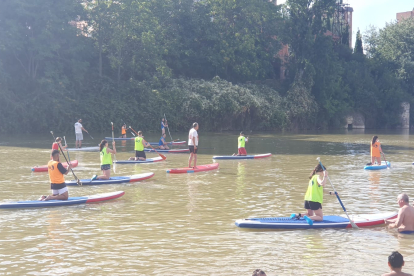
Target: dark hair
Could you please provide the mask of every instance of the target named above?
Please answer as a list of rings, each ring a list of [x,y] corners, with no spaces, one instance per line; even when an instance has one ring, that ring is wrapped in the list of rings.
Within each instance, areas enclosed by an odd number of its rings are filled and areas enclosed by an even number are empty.
[[[392,268],[400,268],[402,267],[404,262],[403,257],[398,251],[394,251],[388,258],[388,262],[389,262]]]
[[[54,149],[51,154],[52,157],[56,155],[57,154],[59,154],[59,150],[55,149]]]
[[[254,270],[252,276],[266,276],[266,274],[263,270],[259,269],[255,269],[257,270]]]
[[[243,135],[245,133],[241,132],[240,131],[240,135]]]
[[[373,145],[376,141],[378,138],[378,136],[374,136],[373,135],[371,144]]]
[[[99,145],[99,151],[101,152],[103,149],[106,143],[107,145],[108,141],[104,139],[104,141],[103,139]]]
[[[320,163],[314,168],[314,169],[310,175],[309,178],[310,180],[316,173],[317,172],[321,172],[327,169],[324,165],[324,169],[322,167]]]
[[[197,125],[198,127],[198,123],[196,122],[193,123],[193,127],[194,129]]]
[[[61,137],[57,137],[55,140],[55,142],[63,141],[62,140],[62,138]]]
[[[137,133],[138,135],[142,135],[142,131],[138,131]]]

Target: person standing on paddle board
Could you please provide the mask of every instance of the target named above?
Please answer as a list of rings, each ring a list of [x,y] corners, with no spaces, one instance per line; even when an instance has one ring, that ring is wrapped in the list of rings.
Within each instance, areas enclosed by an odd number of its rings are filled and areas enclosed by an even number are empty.
[[[304,207],[307,211],[307,215],[302,216],[309,224],[313,224],[312,220],[313,221],[322,221],[323,219],[322,202],[323,204],[323,189],[326,183],[326,179],[328,174],[326,166],[325,171],[319,163],[312,172],[308,179],[310,179],[307,190],[304,199],[305,200]],[[295,218],[299,219],[302,215],[300,214],[296,215],[292,213],[291,218]],[[335,193],[329,192],[330,196]]]
[[[137,133],[138,135],[135,139],[135,148],[134,146],[135,152],[135,157],[130,157],[129,160],[133,160],[137,161],[140,160],[145,161],[146,159],[146,155],[144,151],[144,147],[146,147],[150,144],[149,143],[145,141],[143,136],[142,135],[142,131],[138,131]]]
[[[238,152],[237,156],[246,156],[247,154],[245,147],[245,143],[249,142],[248,141],[248,137],[244,137],[244,133],[242,132],[240,132],[240,136],[238,138]],[[237,154],[233,154],[234,157]]]
[[[83,127],[81,123],[82,123],[82,119],[80,119],[74,124],[75,130],[76,140],[75,147],[77,148],[81,148],[82,146],[83,135],[82,131],[85,131],[87,133],[89,132],[84,128]]]
[[[395,219],[391,219],[386,221],[387,224],[389,224],[389,228],[398,228],[399,233],[408,234],[414,234],[414,207],[409,205],[409,198],[407,194],[403,193],[397,197],[397,201],[400,208],[399,212],[398,213],[398,217]]]
[[[195,122],[194,124],[193,122],[193,127],[189,132],[189,138],[188,143],[190,154],[189,160],[188,167],[191,168],[191,164],[193,159],[194,159],[194,167],[192,168],[197,168],[196,164],[197,162],[197,150],[199,139],[197,131],[199,128],[199,126],[197,122]]]
[[[68,169],[65,169],[63,165],[60,163],[59,156],[60,155],[59,150],[55,149],[52,152],[52,159],[48,163],[48,172],[50,180],[52,192],[52,195],[45,196],[41,196],[39,200],[43,201],[52,200],[67,200],[69,196],[69,193],[65,183],[64,175],[67,175],[71,167],[71,164],[68,164]]]
[[[167,121],[163,118],[162,117],[161,123],[161,127],[162,135],[165,134],[165,127],[168,127]]]
[[[371,146],[371,165],[373,165],[375,164],[375,160],[377,161],[377,165],[381,165],[381,156],[382,150],[380,142],[379,144],[378,136],[374,136],[372,137]]]
[[[126,124],[123,124],[121,130],[121,136],[118,138],[127,138],[126,134],[127,130],[127,128]]]
[[[164,135],[163,133],[159,141],[159,149],[166,149],[168,150],[169,148],[165,140],[166,136],[165,132]]]
[[[108,141],[106,140],[102,140],[99,146],[100,154],[100,160],[101,168],[103,175],[101,176],[94,175],[91,179],[91,181],[95,180],[96,179],[103,179],[105,180],[110,179],[112,159],[112,154],[116,154],[116,152],[115,141],[112,142],[113,148],[114,149],[110,149],[108,146]]]

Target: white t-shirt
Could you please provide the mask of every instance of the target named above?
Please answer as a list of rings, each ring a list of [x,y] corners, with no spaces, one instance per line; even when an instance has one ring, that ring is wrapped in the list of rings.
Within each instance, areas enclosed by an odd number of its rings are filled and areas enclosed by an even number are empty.
[[[193,128],[189,131],[189,136],[188,145],[190,146],[194,146],[192,138],[194,137],[195,138],[196,146],[198,146],[198,135],[197,131]]]
[[[74,124],[75,129],[75,133],[82,133],[82,127],[83,127],[81,123],[77,122]]]

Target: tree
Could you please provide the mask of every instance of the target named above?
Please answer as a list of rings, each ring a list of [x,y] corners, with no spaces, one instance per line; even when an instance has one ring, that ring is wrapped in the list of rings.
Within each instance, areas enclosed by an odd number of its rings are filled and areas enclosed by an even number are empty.
[[[362,38],[359,28],[356,35],[355,47],[354,48],[354,53],[359,54],[363,54],[363,49]]]

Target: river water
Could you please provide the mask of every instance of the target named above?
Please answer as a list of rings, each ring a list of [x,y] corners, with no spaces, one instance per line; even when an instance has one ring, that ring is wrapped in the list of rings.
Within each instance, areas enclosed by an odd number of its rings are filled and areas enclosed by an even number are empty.
[[[414,143],[408,131],[342,131],[328,133],[249,133],[248,153],[272,153],[273,157],[260,160],[219,160],[219,170],[194,174],[168,175],[166,169],[186,166],[189,154],[167,154],[167,161],[150,164],[117,165],[117,175],[128,175],[146,172],[155,172],[153,179],[129,184],[80,187],[70,187],[70,196],[81,196],[123,190],[126,194],[118,199],[101,203],[45,209],[20,209],[0,211],[0,275],[251,275],[254,269],[261,268],[269,275],[379,275],[388,271],[387,256],[396,249],[405,257],[405,272],[414,272],[414,236],[397,234],[395,230],[382,226],[357,230],[345,229],[266,231],[240,229],[233,224],[236,219],[251,217],[284,216],[303,211],[303,199],[308,183],[309,174],[317,163],[318,155],[328,169],[330,178],[349,212],[355,214],[398,211],[396,196],[403,191],[414,199],[413,177]],[[48,162],[52,138],[47,136],[14,137],[4,136],[0,139],[1,201],[31,200],[49,192],[48,173],[32,173],[30,169],[35,165],[44,165]],[[237,133],[203,133],[201,128],[198,164],[212,163],[212,155],[230,155],[237,150]],[[373,133],[378,135],[387,159],[392,165],[391,169],[379,171],[364,171],[362,166],[369,161],[369,143]],[[71,152],[71,158],[80,161],[74,172],[81,178],[89,178],[94,174],[99,174],[99,154],[95,152]],[[323,208],[325,214],[344,214],[335,197],[325,196]],[[133,155],[133,142],[117,142],[116,159],[121,160]],[[95,146],[100,138],[111,134],[93,134],[95,141],[85,136],[84,146]],[[172,133],[174,139],[187,137],[187,133]],[[158,136],[149,134],[146,141],[158,141]],[[67,137],[70,146],[74,147],[74,135]],[[155,153],[147,153],[147,157],[157,157]]]

